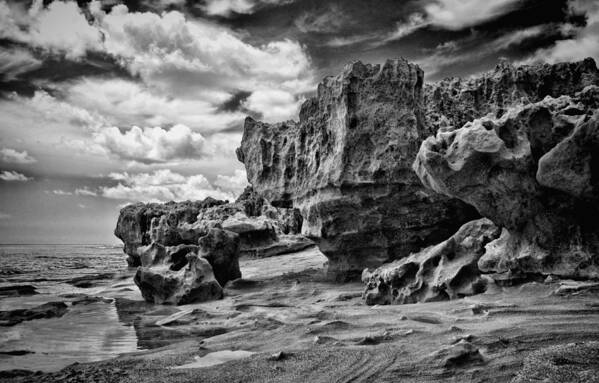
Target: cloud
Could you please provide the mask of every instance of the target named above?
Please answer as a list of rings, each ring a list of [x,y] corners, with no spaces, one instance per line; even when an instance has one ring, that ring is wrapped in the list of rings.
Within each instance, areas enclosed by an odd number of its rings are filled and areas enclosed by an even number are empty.
[[[29,164],[37,162],[37,160],[31,156],[25,151],[20,152],[16,150],[9,148],[0,148],[0,161],[7,163],[24,164]]]
[[[195,200],[200,200],[210,197],[218,199],[235,200],[238,185],[233,182],[234,177],[230,179],[221,179],[222,187],[215,187],[202,175],[184,176],[167,169],[146,173],[131,174],[127,173],[111,173],[109,177],[118,182],[117,186],[101,187],[101,195],[106,198],[134,201],[157,202]]]
[[[14,81],[22,74],[40,67],[42,63],[42,61],[34,57],[28,50],[17,48],[3,48],[0,52],[0,75],[2,76],[4,81]]]
[[[31,180],[32,178],[27,177],[24,175],[15,171],[4,171],[0,172],[0,180],[10,182],[14,181],[19,182],[23,182]]]
[[[60,196],[72,196],[73,194],[74,193],[70,192],[58,189],[59,190],[54,190],[53,189],[52,194]]]
[[[136,126],[123,132],[116,127],[104,128],[95,134],[95,141],[110,153],[122,159],[148,163],[155,162],[165,162],[177,159],[198,159],[210,153],[204,138],[201,134],[192,132],[189,127],[182,125],[176,125],[167,130],[160,127],[148,128],[140,128]]]
[[[294,101],[294,96],[291,94],[285,91],[274,89],[263,89],[261,90],[257,90],[251,94],[243,104],[247,109],[261,112],[261,119],[267,122],[275,122],[289,119],[289,117],[297,114],[299,110],[299,104]]]
[[[384,40],[384,42],[398,40],[413,33],[419,29],[424,27],[430,24],[422,13],[414,13],[409,16],[407,21],[405,22],[398,23],[396,29],[387,36]]]
[[[370,40],[379,39],[379,36],[375,34],[364,34],[362,35],[357,35],[345,37],[335,37],[323,43],[322,45],[335,48],[347,46],[361,43]]]
[[[298,17],[295,21],[296,26],[302,33],[332,33],[340,30],[342,27],[351,22],[351,20],[342,10],[338,5],[332,4],[328,9],[320,10],[316,12],[305,12]]]
[[[12,217],[11,215],[6,213],[0,212],[0,220],[6,220],[11,218]]]
[[[215,15],[228,17],[235,13],[240,14],[249,14],[254,12],[258,8],[265,5],[281,5],[293,2],[295,0],[206,0],[204,4],[200,7],[209,15]]]
[[[246,172],[244,170],[236,169],[233,175],[229,176],[218,175],[214,183],[214,185],[220,189],[231,193],[236,196],[240,195],[243,191],[249,184],[248,184]]]
[[[483,1],[477,0],[437,0],[424,7],[427,21],[432,25],[441,28],[451,30],[458,30],[477,25],[496,18],[507,13],[516,8],[520,0],[487,0]]]
[[[97,28],[89,24],[76,2],[55,1],[44,7],[42,0],[35,0],[27,12],[17,4],[9,4],[3,0],[0,4],[0,23],[2,27],[0,31],[1,37],[28,44],[34,47],[42,48],[53,53],[64,53],[67,57],[75,59],[84,55],[87,50],[96,48],[101,44],[102,34]]]
[[[569,24],[563,25],[563,33],[570,38],[559,40],[551,47],[539,49],[528,58],[522,61],[526,63],[545,62],[552,63],[581,60],[588,57],[592,57],[599,62],[599,2],[592,0],[574,0],[569,3],[570,14],[584,14],[586,17],[586,25],[582,27],[576,27]]]
[[[86,196],[95,197],[98,195],[97,192],[94,191],[87,188],[77,188],[74,193],[77,195],[82,196]]]

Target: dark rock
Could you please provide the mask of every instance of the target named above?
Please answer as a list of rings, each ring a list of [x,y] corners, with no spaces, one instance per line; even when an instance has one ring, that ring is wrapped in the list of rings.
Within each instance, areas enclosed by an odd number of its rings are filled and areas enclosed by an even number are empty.
[[[403,60],[393,60],[381,66],[365,65],[359,62],[347,66],[339,76],[326,78],[318,87],[318,95],[302,104],[299,122],[290,121],[272,125],[246,119],[241,147],[237,151],[238,158],[245,164],[248,178],[254,189],[275,207],[298,207],[303,217],[302,233],[315,240],[329,260],[329,274],[339,279],[356,276],[366,267],[376,267],[387,261],[403,257],[425,246],[439,242],[455,232],[461,224],[477,217],[476,213],[463,203],[437,195],[425,189],[411,169],[420,142],[432,132],[425,124],[422,91],[423,73],[418,67]]]
[[[433,355],[433,359],[436,359],[438,364],[446,368],[454,368],[468,365],[484,363],[484,359],[477,348],[471,343],[465,340],[462,340],[457,343],[440,350]]]
[[[228,282],[241,277],[241,273],[239,267],[239,236],[235,233],[226,230],[218,229],[210,229],[206,235],[200,238],[199,242],[199,255],[207,260],[212,267],[216,279],[222,287]]]
[[[22,322],[38,319],[43,319],[59,317],[63,316],[67,311],[67,305],[63,302],[49,302],[36,307],[27,309],[19,309],[7,311],[0,311],[0,326],[12,326]]]
[[[0,355],[17,356],[21,356],[35,353],[34,351],[24,350],[13,350],[9,351],[0,351]]]
[[[424,184],[437,192],[460,199],[476,207],[481,214],[504,228],[500,237],[488,245],[485,254],[479,261],[479,267],[483,272],[503,273],[510,272],[515,276],[540,274],[576,278],[599,278],[599,233],[595,219],[599,214],[599,185],[596,181],[599,147],[599,118],[595,106],[599,101],[599,87],[590,86],[573,96],[549,97],[540,102],[510,109],[500,118],[487,117],[470,122],[459,129],[441,129],[436,136],[424,141],[414,165],[416,171]]]
[[[73,278],[65,282],[79,288],[90,288],[96,286],[100,280],[101,281],[111,279],[114,277],[114,273],[105,273],[101,274],[95,274],[87,275],[80,277]]]
[[[477,265],[479,258],[485,253],[485,245],[498,237],[501,230],[486,218],[464,224],[460,230],[446,241],[405,258],[382,266],[373,271],[364,270],[362,278],[366,286],[363,296],[367,304],[400,304],[453,299],[485,291],[485,284]]]
[[[10,286],[4,286],[0,287],[0,296],[14,296],[29,295],[33,295],[38,294],[35,287],[32,285],[14,285]]]

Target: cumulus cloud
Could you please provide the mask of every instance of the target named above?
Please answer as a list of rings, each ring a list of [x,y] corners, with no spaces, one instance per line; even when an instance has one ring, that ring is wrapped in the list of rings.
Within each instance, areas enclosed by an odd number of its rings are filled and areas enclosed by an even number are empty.
[[[146,173],[131,174],[127,173],[111,173],[109,177],[118,182],[117,186],[101,187],[101,195],[106,198],[134,201],[155,202],[195,200],[201,200],[208,197],[220,199],[234,200],[236,196],[234,188],[223,188],[223,186],[231,186],[238,187],[238,185],[227,185],[225,179],[220,183],[224,185],[215,187],[202,175],[185,176],[167,169]]]
[[[0,161],[7,163],[24,164],[28,164],[35,163],[37,160],[31,156],[25,151],[20,152],[16,150],[9,148],[0,148]]]
[[[164,162],[176,159],[200,158],[208,154],[208,148],[202,135],[191,131],[189,127],[182,125],[176,125],[167,130],[160,127],[148,128],[140,128],[136,126],[123,132],[116,127],[105,128],[95,134],[95,141],[103,147],[110,153],[123,159],[141,162]]]
[[[97,192],[94,191],[87,188],[78,188],[75,190],[75,194],[81,196],[86,196],[95,197],[98,195]]]
[[[436,0],[424,7],[427,16],[426,18],[431,25],[450,30],[457,30],[467,28],[498,17],[514,9],[520,1],[518,0],[487,0],[483,1],[477,0]]]
[[[295,0],[206,0],[201,8],[209,15],[215,15],[227,17],[232,15],[233,13],[242,14],[254,13],[254,10],[264,5],[280,5],[293,2]]]
[[[3,48],[0,52],[0,73],[3,77],[4,81],[12,81],[17,79],[22,74],[40,67],[42,63],[39,59],[35,58],[28,50],[17,48]]]
[[[1,172],[0,173],[0,180],[10,182],[14,181],[19,182],[24,182],[33,179],[15,171],[3,171]]]
[[[599,62],[599,2],[592,0],[573,0],[569,4],[571,14],[584,14],[586,17],[586,25],[582,27],[576,27],[569,24],[563,25],[563,32],[568,38],[557,41],[553,46],[537,50],[533,55],[524,61],[525,63],[542,62],[554,63],[559,62],[581,60],[587,57],[592,57]]]
[[[71,192],[62,190],[58,189],[59,190],[52,190],[52,194],[60,196],[71,196],[74,194]]]
[[[102,40],[102,34],[97,28],[89,24],[76,2],[55,1],[44,7],[43,0],[35,0],[27,12],[21,8],[19,4],[9,4],[3,0],[0,4],[0,36],[54,52],[64,53],[68,58],[77,58],[83,56],[88,49],[97,49]]]
[[[243,191],[249,184],[248,184],[246,172],[243,170],[236,169],[233,175],[230,176],[218,175],[216,181],[215,179],[214,185],[220,189],[231,193],[236,196],[240,195]]]

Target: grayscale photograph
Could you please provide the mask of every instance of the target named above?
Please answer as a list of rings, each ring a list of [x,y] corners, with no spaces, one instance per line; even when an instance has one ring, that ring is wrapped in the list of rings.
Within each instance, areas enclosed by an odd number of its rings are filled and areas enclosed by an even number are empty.
[[[470,383],[599,383],[599,0],[0,0],[0,382],[15,383]]]

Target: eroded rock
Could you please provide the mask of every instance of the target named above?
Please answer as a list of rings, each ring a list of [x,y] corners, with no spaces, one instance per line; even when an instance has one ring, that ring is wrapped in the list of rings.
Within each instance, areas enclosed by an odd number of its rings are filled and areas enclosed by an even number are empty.
[[[423,73],[418,67],[403,60],[391,60],[382,65],[365,65],[359,62],[347,66],[339,76],[326,78],[319,86],[317,96],[305,102],[301,108],[299,122],[290,121],[271,125],[248,118],[245,123],[243,139],[237,153],[239,160],[245,164],[248,178],[254,189],[276,207],[298,207],[303,217],[302,234],[314,239],[329,261],[329,274],[340,279],[356,276],[366,267],[376,267],[387,261],[403,257],[425,246],[437,243],[455,232],[461,224],[475,218],[476,214],[465,204],[433,193],[423,187],[411,168],[421,140],[433,132],[425,125],[422,91]]]
[[[599,99],[599,87],[590,85],[574,96],[548,97],[540,102],[510,109],[501,118],[487,117],[475,120],[458,129],[451,128],[441,129],[436,136],[424,141],[413,167],[426,186],[440,193],[460,199],[476,207],[479,213],[505,229],[500,238],[489,244],[486,254],[479,261],[479,268],[485,272],[508,273],[515,275],[536,274],[578,278],[599,278],[599,233],[596,218],[599,213],[597,178],[599,166],[599,115],[596,110]],[[595,67],[595,78],[599,78]]]
[[[22,322],[38,319],[43,319],[59,317],[63,316],[68,311],[67,305],[63,302],[48,302],[36,307],[25,309],[20,309],[5,311],[0,311],[0,326],[12,326]]]
[[[367,304],[399,304],[445,300],[458,298],[479,293],[485,291],[485,282],[478,268],[478,261],[485,251],[485,245],[498,237],[501,230],[488,219],[481,219],[464,224],[458,232],[447,240],[435,246],[430,247],[402,259],[384,265],[374,270],[364,270],[362,279],[366,286],[363,296]]]

